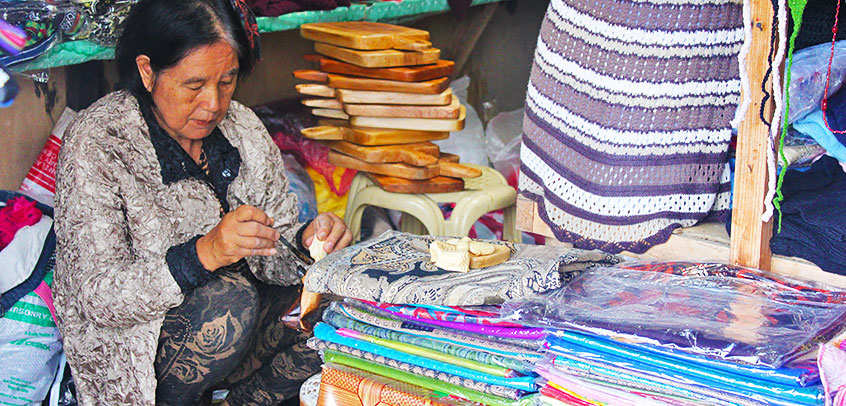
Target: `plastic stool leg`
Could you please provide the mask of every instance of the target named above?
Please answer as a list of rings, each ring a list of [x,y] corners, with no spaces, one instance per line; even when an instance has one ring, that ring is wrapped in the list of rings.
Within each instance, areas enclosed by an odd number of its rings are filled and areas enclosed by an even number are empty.
[[[504,217],[503,222],[503,240],[515,242],[522,242],[522,236],[520,232],[516,230],[516,205],[513,204],[503,209],[503,213]]]

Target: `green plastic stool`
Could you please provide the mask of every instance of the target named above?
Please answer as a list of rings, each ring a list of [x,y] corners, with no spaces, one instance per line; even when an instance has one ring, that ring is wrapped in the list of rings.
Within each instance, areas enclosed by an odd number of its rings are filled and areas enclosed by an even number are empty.
[[[354,242],[360,239],[361,218],[365,207],[369,205],[401,211],[403,215],[401,223],[401,230],[409,233],[459,237],[467,236],[471,227],[480,217],[489,212],[500,209],[504,210],[503,239],[510,241],[518,241],[518,235],[515,228],[516,220],[516,190],[507,184],[503,176],[492,168],[471,164],[463,164],[482,170],[482,175],[476,178],[465,178],[465,190],[457,192],[414,194],[388,192],[382,189],[361,172],[355,175],[349,191],[344,220],[353,235]],[[437,203],[456,203],[449,219],[445,219]]]

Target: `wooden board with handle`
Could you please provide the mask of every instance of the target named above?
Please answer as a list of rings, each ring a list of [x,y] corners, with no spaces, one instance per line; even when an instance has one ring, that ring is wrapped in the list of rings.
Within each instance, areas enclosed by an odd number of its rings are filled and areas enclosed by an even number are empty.
[[[469,166],[461,165],[456,162],[451,162],[445,159],[439,159],[438,162],[440,175],[445,176],[461,178],[475,178],[481,176],[482,174],[481,170]]]
[[[360,21],[348,21],[346,22],[328,22],[308,23],[300,26],[300,34],[304,38],[314,41],[336,45],[342,47],[363,50],[382,50],[386,49],[423,50],[431,48],[428,31],[413,28],[383,23]]]
[[[431,48],[419,51],[404,51],[392,49],[366,51],[344,48],[315,41],[314,48],[317,53],[337,59],[355,65],[368,68],[377,68],[435,64],[440,58],[440,50],[435,48]]]
[[[412,129],[430,131],[461,131],[464,127],[465,113],[465,108],[461,106],[458,119],[439,119],[417,118],[370,117],[366,116],[350,116],[350,124],[355,126],[400,129]]]
[[[301,100],[301,103],[306,106],[316,108],[343,110],[343,103],[333,98],[307,98]]]
[[[389,105],[371,104],[362,104],[342,103],[343,109],[348,115],[355,116],[382,117],[411,118],[440,119],[458,119],[461,113],[461,107],[458,97],[453,97],[450,105],[440,106]]]
[[[422,82],[406,82],[381,79],[361,78],[350,76],[326,73],[318,70],[303,69],[293,71],[293,74],[296,78],[326,83],[330,87],[336,89],[368,90],[373,91],[387,91],[420,94],[438,94],[449,88],[449,80],[445,77],[438,78]]]
[[[366,68],[354,65],[341,61],[325,57],[318,54],[307,54],[302,58],[313,62],[318,63],[320,70],[330,73],[364,77],[376,79],[382,79],[409,82],[420,82],[452,75],[454,71],[455,62],[446,60],[438,60],[436,63],[428,65],[393,67],[389,68]]]
[[[439,149],[437,145],[430,143],[425,143],[379,146],[363,146],[343,141],[323,141],[322,143],[334,151],[340,152],[363,161],[371,163],[404,163],[416,166],[424,166],[438,164]]]
[[[386,191],[394,193],[425,194],[423,193],[437,193],[456,192],[464,189],[464,180],[442,176],[435,177],[427,180],[412,180],[369,173],[365,174],[377,185]]]
[[[449,136],[449,132],[434,132],[410,130],[400,130],[358,127],[352,128],[345,126],[340,126],[334,125],[328,126],[324,126],[306,128],[301,131],[304,137],[317,140],[342,140],[361,145],[377,146],[381,145],[404,144],[445,139]]]
[[[334,89],[322,84],[299,84],[295,86],[296,91],[304,95],[322,97],[335,98],[344,103],[371,104],[427,105],[447,105],[451,103],[453,98],[453,94],[451,89],[447,89],[439,94],[419,94],[400,92],[372,91],[343,89]]]
[[[311,111],[313,115],[321,117],[331,118],[335,119],[346,120],[350,118],[343,110],[332,109],[328,108],[313,108]]]
[[[419,180],[430,179],[439,175],[439,167],[437,164],[425,166],[416,166],[400,163],[387,163],[379,164],[369,163],[331,150],[328,155],[328,162],[332,165],[372,173],[409,179]]]

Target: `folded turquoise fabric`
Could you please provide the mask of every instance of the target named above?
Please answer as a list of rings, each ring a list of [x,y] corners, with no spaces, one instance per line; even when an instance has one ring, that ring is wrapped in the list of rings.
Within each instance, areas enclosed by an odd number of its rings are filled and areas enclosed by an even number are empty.
[[[334,327],[326,323],[318,323],[314,330],[314,336],[320,339],[362,350],[414,365],[420,366],[495,385],[506,386],[533,392],[537,390],[535,378],[530,376],[509,378],[499,377],[486,374],[480,372],[438,361],[413,355],[369,343],[359,340],[341,336],[336,332]]]

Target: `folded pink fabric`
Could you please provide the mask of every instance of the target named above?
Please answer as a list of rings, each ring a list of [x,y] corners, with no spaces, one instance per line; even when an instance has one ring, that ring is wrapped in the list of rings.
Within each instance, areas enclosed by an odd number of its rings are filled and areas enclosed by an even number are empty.
[[[42,216],[42,212],[36,207],[36,203],[23,197],[19,197],[11,199],[7,202],[6,206],[0,207],[0,250],[6,247],[13,239],[18,230],[26,226],[31,226],[39,222]]]
[[[817,359],[822,383],[825,391],[826,399],[826,406],[846,406],[846,351],[840,349],[830,344],[821,344],[819,350]]]

